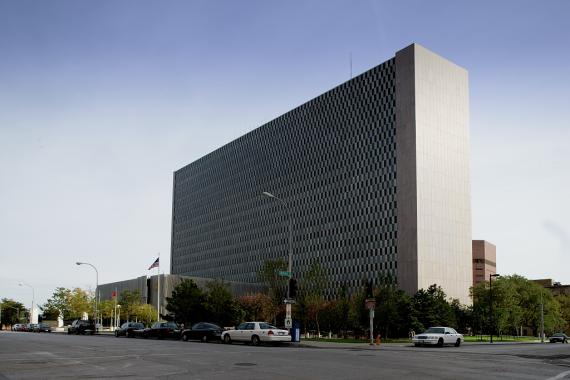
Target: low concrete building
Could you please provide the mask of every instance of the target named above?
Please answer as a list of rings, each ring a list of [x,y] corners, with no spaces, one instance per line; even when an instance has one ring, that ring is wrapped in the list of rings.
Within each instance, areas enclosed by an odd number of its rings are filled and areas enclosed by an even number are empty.
[[[141,297],[140,302],[151,304],[157,307],[157,302],[159,290],[159,279],[157,275],[152,276],[143,276],[133,279],[98,285],[100,300],[112,300],[115,294],[118,296],[125,290],[134,291],[139,291]],[[160,309],[161,315],[166,315],[166,298],[171,296],[175,287],[185,279],[193,280],[202,290],[206,289],[208,283],[215,280],[210,278],[206,278],[166,274],[160,274]],[[224,281],[228,286],[229,291],[236,297],[243,295],[265,291],[265,287],[261,285],[246,283]]]
[[[555,282],[551,279],[539,279],[535,280],[531,280],[534,282],[544,287],[545,288],[550,290],[554,296],[565,295],[570,295],[570,285],[564,285],[559,282]]]

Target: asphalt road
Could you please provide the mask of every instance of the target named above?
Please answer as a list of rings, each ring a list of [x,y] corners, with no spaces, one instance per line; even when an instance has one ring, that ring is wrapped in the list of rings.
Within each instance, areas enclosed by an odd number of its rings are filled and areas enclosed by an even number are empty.
[[[0,332],[0,379],[83,379],[87,378],[186,379],[396,379],[548,379],[553,380],[570,379],[570,344],[468,345],[460,347],[422,348],[400,345],[384,345],[374,349],[364,345],[313,348],[282,346],[278,347],[266,346],[258,347],[236,344],[231,345],[191,342],[118,338],[102,336],[70,336],[62,334]]]

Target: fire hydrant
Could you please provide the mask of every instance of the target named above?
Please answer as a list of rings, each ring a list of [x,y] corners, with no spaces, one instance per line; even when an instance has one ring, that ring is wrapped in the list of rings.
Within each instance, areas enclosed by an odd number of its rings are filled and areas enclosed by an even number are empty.
[[[375,345],[376,343],[376,345],[380,345],[381,343],[381,334],[378,334],[376,337]]]

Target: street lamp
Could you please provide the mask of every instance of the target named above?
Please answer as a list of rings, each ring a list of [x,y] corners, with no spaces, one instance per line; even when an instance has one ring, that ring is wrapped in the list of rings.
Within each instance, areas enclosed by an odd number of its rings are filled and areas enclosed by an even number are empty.
[[[96,274],[96,279],[95,304],[95,327],[97,331],[98,315],[98,271],[95,266],[89,263],[85,262],[76,262],[76,265],[86,265],[90,266],[95,270]]]
[[[490,319],[491,323],[490,330],[491,328],[490,335],[490,342],[492,345],[493,341],[494,320],[493,315],[493,309],[492,288],[492,278],[500,277],[500,275],[495,273],[496,274],[490,274],[489,276],[490,294],[489,292],[490,312]]]
[[[287,212],[288,222],[288,266],[287,273],[288,271],[289,280],[287,288],[286,311],[286,319],[291,322],[291,314],[290,285],[292,277],[292,228],[293,218],[290,211],[289,204],[282,199],[268,192],[264,192],[261,194],[267,197],[272,198],[280,202],[285,208]]]
[[[35,294],[35,290],[34,287],[26,283],[20,281],[19,286],[27,286],[31,288],[32,290],[32,302],[30,312],[30,323],[35,323],[33,319],[34,311]]]

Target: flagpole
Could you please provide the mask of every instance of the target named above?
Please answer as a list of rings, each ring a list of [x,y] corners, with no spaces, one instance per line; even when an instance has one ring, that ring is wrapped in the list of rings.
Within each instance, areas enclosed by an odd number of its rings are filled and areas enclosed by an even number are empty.
[[[160,278],[160,251],[158,254],[158,264],[157,268],[158,280],[158,285],[157,304],[157,321],[160,321]]]

